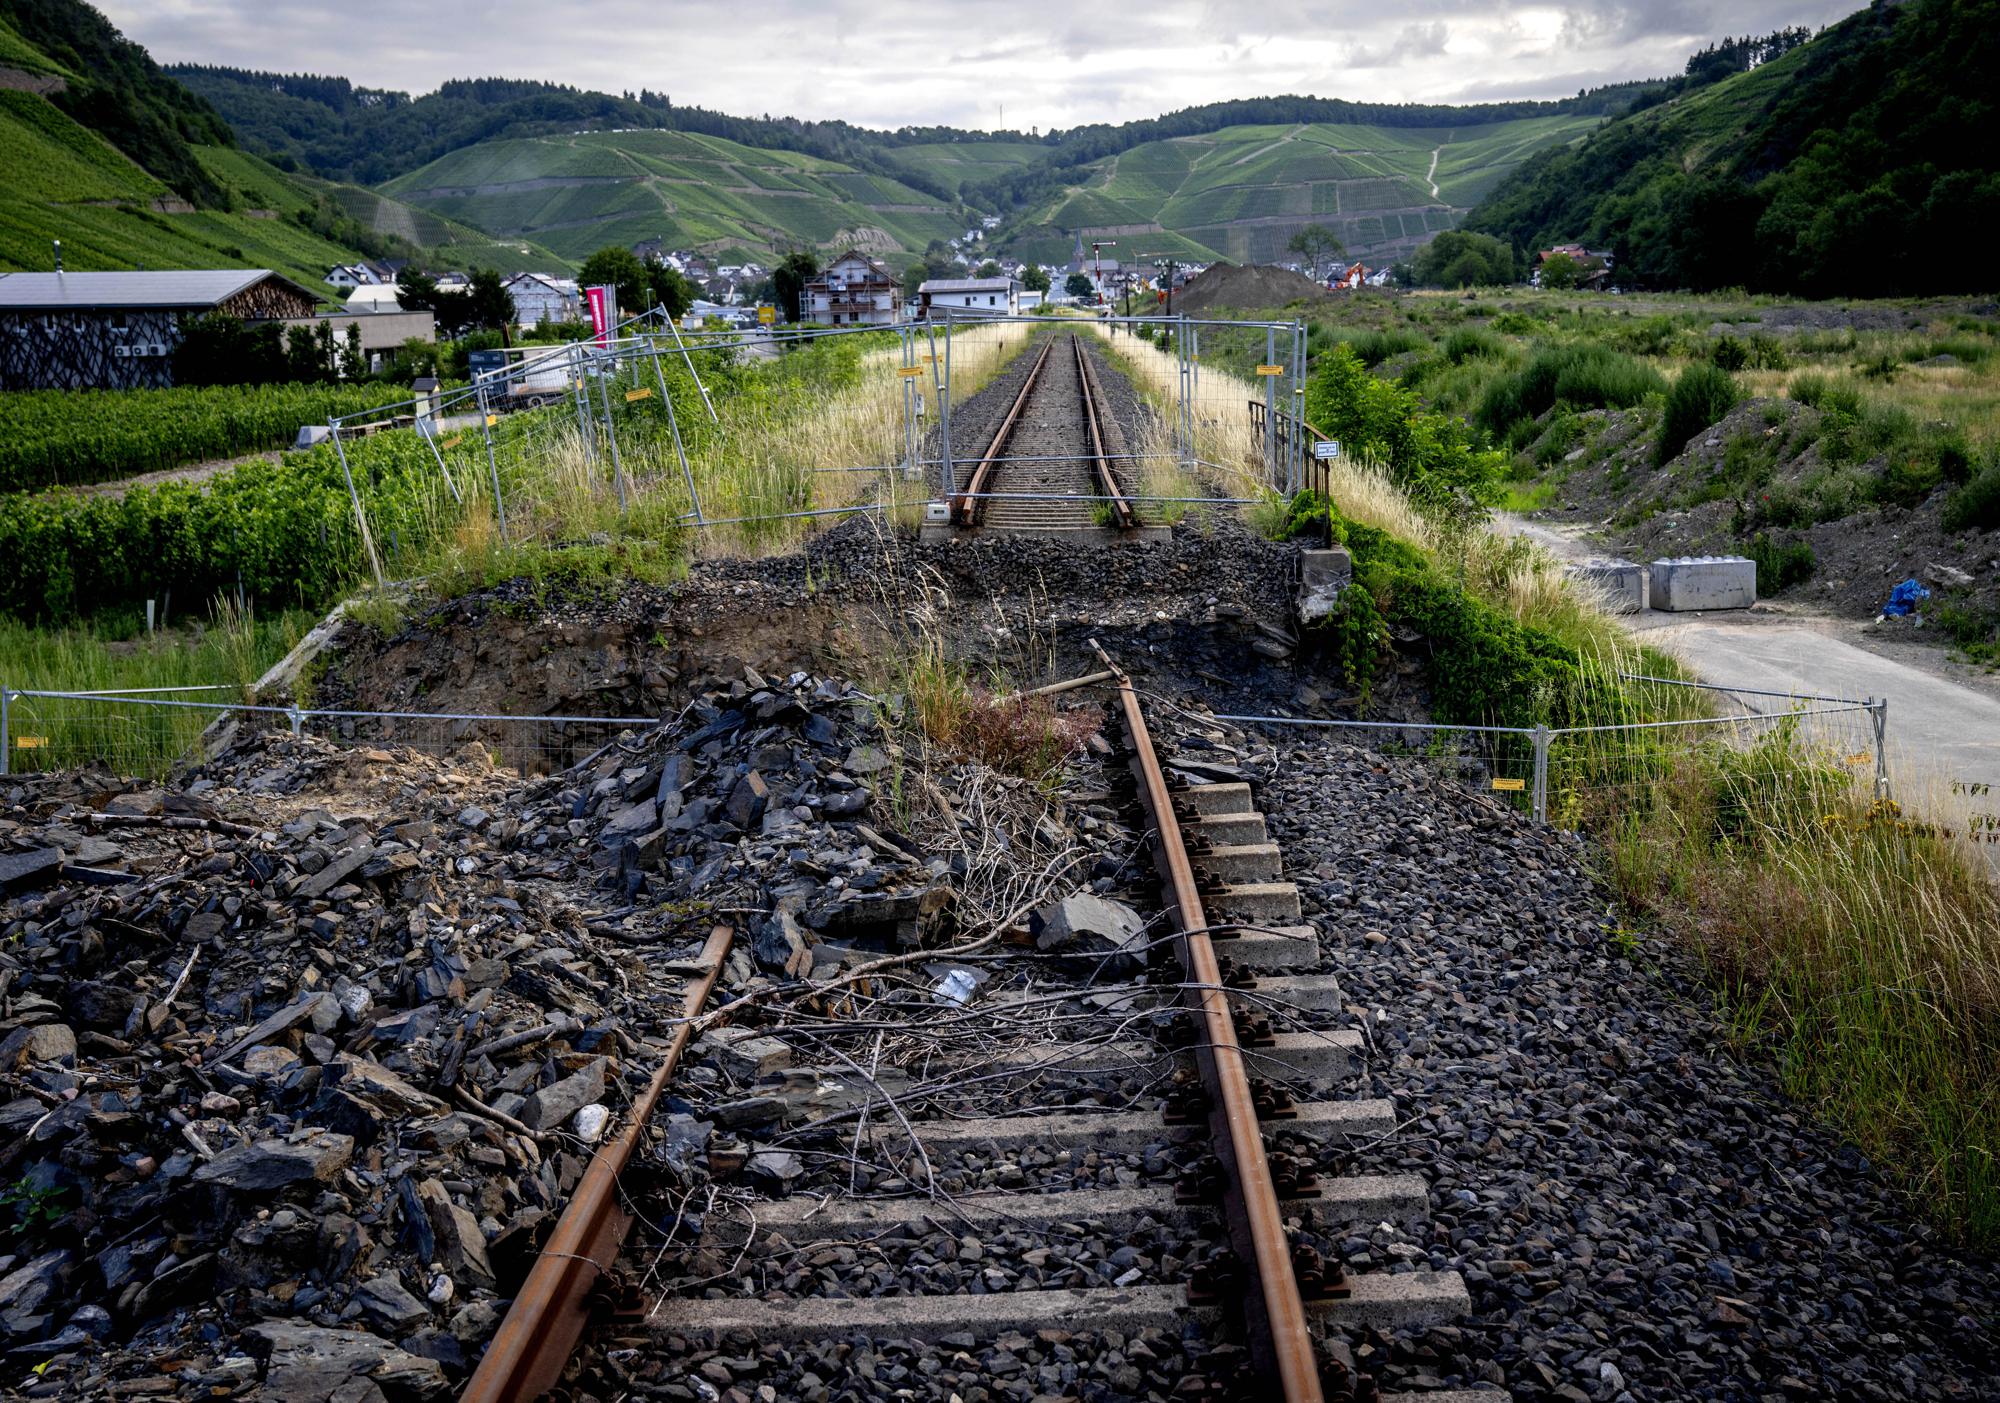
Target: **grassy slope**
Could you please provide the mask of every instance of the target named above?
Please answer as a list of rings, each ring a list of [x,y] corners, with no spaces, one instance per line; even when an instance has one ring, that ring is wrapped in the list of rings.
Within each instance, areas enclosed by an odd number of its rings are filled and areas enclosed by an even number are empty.
[[[25,40],[10,26],[0,20],[0,66],[35,74],[43,74],[72,78],[76,76],[63,66],[50,59]]]
[[[211,177],[234,193],[235,209],[173,214],[155,212],[151,204],[172,192],[114,148],[34,93],[0,90],[0,247],[0,270],[47,270],[51,265],[51,239],[62,239],[65,267],[80,271],[136,268],[267,266],[317,290],[328,267],[360,257],[360,252],[312,233],[288,217],[326,193],[368,226],[434,249],[441,264],[567,271],[567,261],[523,239],[496,243],[488,235],[372,192],[289,175],[247,152],[216,146],[193,147],[194,158]],[[0,66],[61,76],[61,68],[0,24]]]
[[[1011,172],[1044,159],[1052,149],[1034,142],[943,142],[884,148],[880,156],[892,166],[940,182],[947,190]]]
[[[149,207],[166,189],[103,141],[33,94],[0,93],[0,164],[10,175],[0,186],[0,270],[47,270],[51,263],[51,239],[62,239],[66,267],[75,270],[236,266],[266,266],[314,286],[330,265],[356,257],[353,251],[328,242],[287,221],[212,211],[161,215]],[[215,168],[233,184],[240,153],[203,151],[225,157]]]
[[[795,152],[757,150],[714,137],[664,131],[630,131],[485,142],[456,152],[383,186],[384,192],[429,211],[505,236],[530,237],[563,257],[580,259],[601,246],[660,237],[675,245],[724,251],[734,247],[770,252],[789,240],[803,240],[825,249],[856,242],[880,252],[921,250],[929,240],[962,232],[957,218],[934,198],[899,183]]]
[[[1176,251],[1191,256],[1249,262],[1275,261],[1294,230],[1313,221],[1332,225],[1353,254],[1373,262],[1405,255],[1430,235],[1453,226],[1505,174],[1539,149],[1578,138],[1597,124],[1595,117],[1558,116],[1446,129],[1368,127],[1345,125],[1237,126],[1204,136],[1148,143],[1088,168],[1088,177],[1013,226],[1009,248],[1045,260],[1068,256],[1077,229],[1132,228],[1149,253]],[[1426,177],[1436,151],[1435,197]]]

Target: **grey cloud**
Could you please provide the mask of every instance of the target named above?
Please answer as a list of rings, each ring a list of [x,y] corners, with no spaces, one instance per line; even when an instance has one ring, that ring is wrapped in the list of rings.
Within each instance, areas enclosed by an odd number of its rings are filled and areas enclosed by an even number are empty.
[[[652,88],[680,101],[733,113],[838,118],[873,126],[941,123],[994,126],[1004,103],[1007,125],[1049,127],[1130,120],[1204,102],[1283,93],[1313,93],[1374,101],[1446,101],[1507,94],[1554,96],[1619,78],[1677,73],[1690,49],[1712,38],[1800,23],[1822,25],[1857,7],[1857,0],[1607,0],[1495,6],[1488,0],[1265,0],[1158,0],[1078,6],[1071,0],[946,0],[926,6],[885,6],[874,0],[575,0],[559,7],[519,0],[411,5],[404,0],[349,0],[339,8],[297,0],[97,0],[117,24],[161,59],[340,74],[362,85],[426,93],[451,76],[507,75],[616,91]]]
[[[1450,32],[1444,21],[1433,21],[1426,24],[1409,25],[1388,45],[1375,48],[1356,46],[1347,53],[1347,62],[1351,67],[1371,69],[1401,67],[1412,60],[1439,56],[1445,54]]]

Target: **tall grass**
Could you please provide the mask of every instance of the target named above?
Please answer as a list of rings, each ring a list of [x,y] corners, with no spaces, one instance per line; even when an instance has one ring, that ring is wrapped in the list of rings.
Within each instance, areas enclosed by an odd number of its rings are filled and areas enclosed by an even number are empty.
[[[104,619],[69,629],[40,629],[0,618],[0,685],[12,689],[71,692],[196,687],[214,689],[166,694],[168,700],[212,702],[245,701],[259,676],[286,653],[318,619],[313,613],[291,611],[261,618],[219,599],[208,617],[145,635],[136,621]],[[15,772],[100,762],[124,775],[161,775],[185,754],[216,713],[209,709],[15,696],[9,707],[9,765]]]
[[[1774,1054],[1785,1085],[1899,1178],[1929,1215],[1973,1246],[2000,1244],[2000,899],[1967,835],[1873,798],[1870,784],[1837,754],[1801,755],[1799,745],[1777,738],[1744,751],[1694,746],[1660,766],[1654,783],[1620,791],[1590,819],[1607,840],[1607,871],[1624,907],[1699,952],[1733,1021]]]

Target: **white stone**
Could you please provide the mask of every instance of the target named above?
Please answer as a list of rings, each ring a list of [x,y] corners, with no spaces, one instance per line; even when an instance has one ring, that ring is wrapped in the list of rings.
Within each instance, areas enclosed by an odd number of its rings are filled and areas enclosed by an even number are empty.
[[[578,1138],[586,1144],[595,1144],[601,1137],[610,1119],[610,1112],[603,1104],[592,1103],[579,1109],[573,1119],[573,1125]]]

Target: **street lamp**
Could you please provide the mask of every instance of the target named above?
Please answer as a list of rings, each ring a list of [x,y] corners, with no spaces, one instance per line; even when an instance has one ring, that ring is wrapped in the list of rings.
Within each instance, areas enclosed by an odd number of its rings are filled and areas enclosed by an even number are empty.
[[[1093,240],[1092,244],[1093,266],[1093,281],[1097,305],[1103,305],[1104,299],[1102,288],[1101,247],[1117,247],[1116,240],[1101,241]]]

